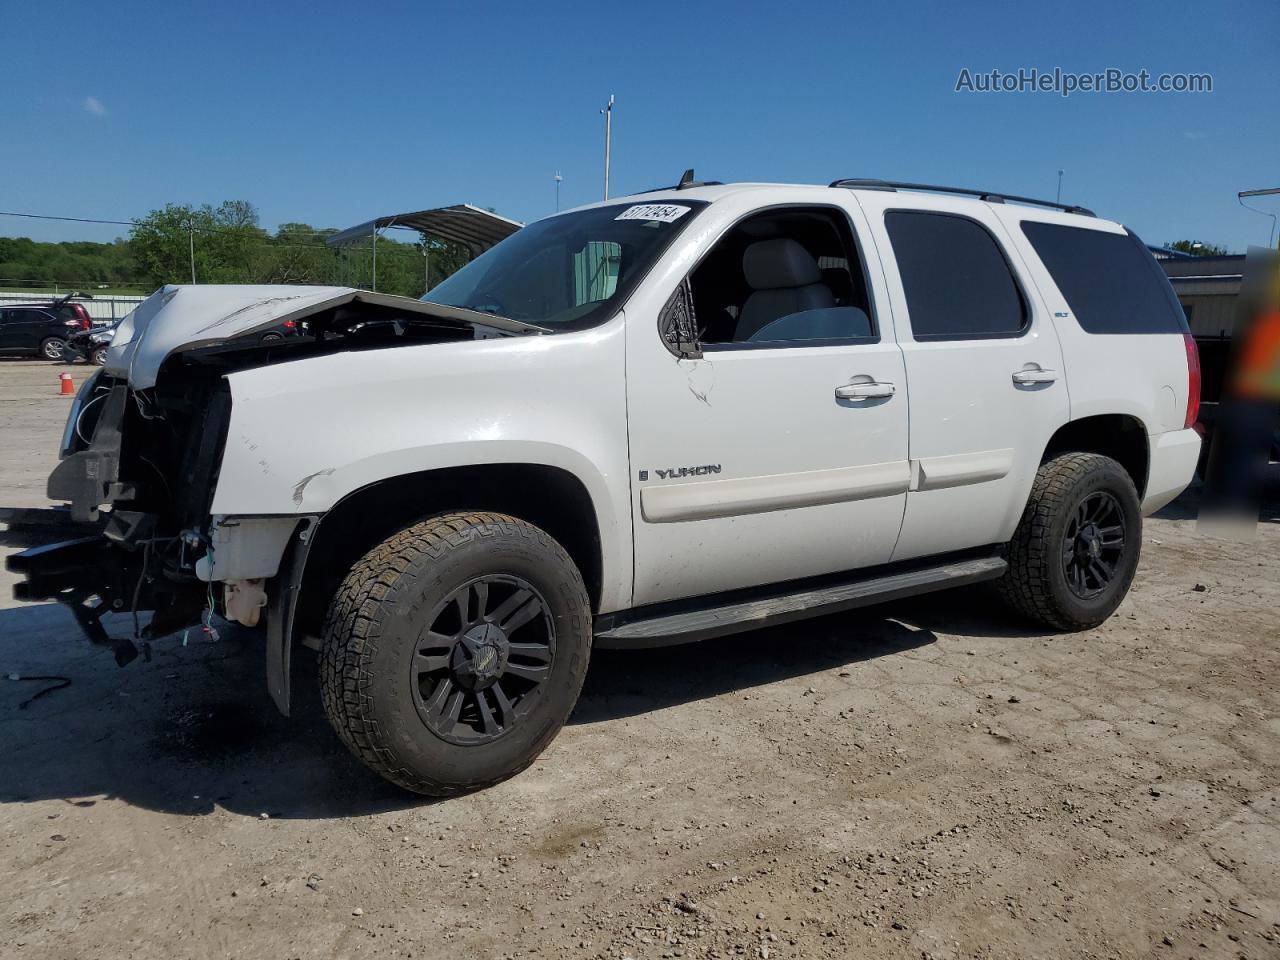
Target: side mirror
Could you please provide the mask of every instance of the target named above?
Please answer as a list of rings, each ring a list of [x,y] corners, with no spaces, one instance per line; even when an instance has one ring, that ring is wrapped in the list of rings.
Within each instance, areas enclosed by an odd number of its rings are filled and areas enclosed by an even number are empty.
[[[686,278],[680,284],[664,306],[659,316],[659,333],[664,346],[676,357],[682,359],[700,359],[703,355],[698,336],[691,289]]]

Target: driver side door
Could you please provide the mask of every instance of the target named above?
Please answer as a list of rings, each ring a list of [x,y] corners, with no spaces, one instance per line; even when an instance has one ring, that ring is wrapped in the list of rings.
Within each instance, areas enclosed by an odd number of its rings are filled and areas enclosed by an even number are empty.
[[[903,357],[881,305],[885,303],[880,270],[867,267],[860,212],[849,207],[793,202],[779,195],[777,207],[751,210],[727,198],[707,211],[692,244],[676,254],[662,281],[651,284],[627,306],[627,375],[635,561],[634,600],[636,606],[886,563],[892,554],[902,522],[908,485],[906,384]],[[691,303],[703,305],[701,357],[675,356],[658,332],[663,312],[687,281]],[[757,261],[772,251],[789,251],[796,263]],[[734,336],[744,318],[757,333],[749,340]],[[777,284],[754,290],[745,278],[744,258],[758,284]],[[771,323],[760,323],[762,304]]]

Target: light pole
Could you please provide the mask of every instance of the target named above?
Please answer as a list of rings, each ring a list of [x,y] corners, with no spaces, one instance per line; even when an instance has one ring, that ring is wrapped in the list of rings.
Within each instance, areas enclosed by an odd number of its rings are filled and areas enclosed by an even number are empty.
[[[1238,201],[1244,208],[1271,218],[1272,225],[1268,241],[1268,247],[1274,247],[1276,242],[1275,237],[1277,221],[1277,215],[1248,205],[1244,203],[1244,198],[1249,197],[1271,196],[1280,195],[1280,187],[1242,191],[1237,194]]]
[[[563,178],[558,170],[554,173],[555,193],[555,211],[558,213],[560,209],[560,186]]]
[[[605,142],[604,165],[604,184],[603,197],[606,201],[609,197],[609,181],[611,146],[611,114],[616,98],[611,94],[605,108],[600,111],[605,117]]]
[[[1055,202],[1060,203],[1061,201],[1061,190],[1064,170],[1060,168],[1057,172],[1058,181],[1057,184],[1057,193]]]
[[[188,217],[189,239],[189,249],[191,273],[191,284],[196,285],[196,271],[194,255],[194,223],[193,219]]]

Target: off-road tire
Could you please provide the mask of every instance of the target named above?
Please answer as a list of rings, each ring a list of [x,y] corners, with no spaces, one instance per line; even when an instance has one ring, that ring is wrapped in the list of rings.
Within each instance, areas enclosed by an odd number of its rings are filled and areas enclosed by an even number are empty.
[[[1014,610],[1043,625],[1065,632],[1093,628],[1108,618],[1125,598],[1137,566],[1141,547],[1142,516],[1138,496],[1131,476],[1117,461],[1100,454],[1077,452],[1060,455],[1040,465],[1026,507],[1013,537],[1004,550],[1010,568],[995,585],[1000,595]],[[1083,599],[1070,588],[1062,558],[1067,529],[1074,512],[1085,499],[1099,490],[1111,494],[1123,514],[1125,545],[1110,585],[1094,598]]]
[[[449,513],[417,523],[382,542],[357,562],[338,589],[326,614],[319,669],[322,704],[341,741],[367,766],[405,790],[441,797],[471,791],[505,780],[529,766],[560,730],[576,703],[588,665],[592,637],[590,601],[578,569],[563,548],[544,531],[516,517],[495,513]],[[495,574],[520,577],[540,593],[554,624],[556,645],[549,676],[532,712],[495,741],[470,746],[446,742],[425,725],[414,704],[410,665],[419,633],[430,625],[423,622],[438,600],[475,577]]]
[[[66,349],[66,344],[64,340],[56,337],[49,337],[42,341],[39,348],[40,356],[47,360],[58,362],[65,359]]]

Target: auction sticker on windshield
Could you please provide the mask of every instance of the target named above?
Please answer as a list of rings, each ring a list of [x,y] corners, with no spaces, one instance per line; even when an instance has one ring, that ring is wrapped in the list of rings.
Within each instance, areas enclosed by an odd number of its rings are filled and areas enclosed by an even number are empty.
[[[646,204],[631,206],[616,217],[615,221],[630,220],[645,220],[669,223],[673,222],[689,212],[689,207],[671,204]]]

